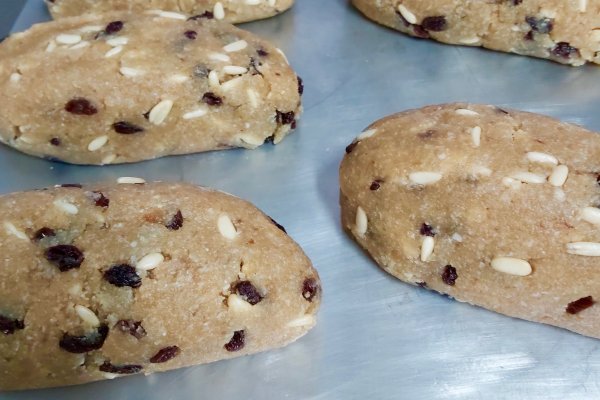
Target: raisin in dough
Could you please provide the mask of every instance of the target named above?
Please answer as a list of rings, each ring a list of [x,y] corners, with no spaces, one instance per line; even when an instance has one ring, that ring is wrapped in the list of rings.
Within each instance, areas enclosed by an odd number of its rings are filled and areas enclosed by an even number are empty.
[[[293,4],[293,0],[251,0],[245,1],[235,0],[107,0],[46,0],[49,9],[53,17],[58,18],[82,15],[86,13],[102,13],[116,11],[141,12],[158,9],[168,11],[182,12],[193,15],[204,15],[211,18],[225,20],[232,23],[239,23],[262,19],[274,16],[290,8]]]
[[[0,389],[8,390],[76,384],[135,373],[150,373],[249,354],[286,345],[302,336],[313,326],[320,299],[319,277],[298,245],[285,234],[283,228],[250,204],[230,195],[181,183],[154,183],[62,187],[45,190],[11,194],[0,197],[0,299]]]
[[[117,14],[68,18],[35,26],[26,32],[13,35],[0,44],[0,140],[25,153],[80,164],[104,164],[132,162],[175,154],[182,154],[235,147],[255,148],[267,141],[279,142],[291,130],[300,111],[301,83],[281,52],[263,40],[228,23],[202,18],[189,20],[181,14],[163,13],[156,15]]]
[[[578,66],[588,62],[600,63],[600,0],[569,0],[553,2],[538,0],[461,1],[453,0],[352,0],[354,5],[369,18],[384,25],[411,35],[424,38],[430,38],[446,43],[473,46],[481,46],[490,49],[549,59],[562,63]]]
[[[340,170],[342,220],[343,226],[383,269],[407,283],[423,286],[458,299],[511,316],[558,326],[589,336],[600,337],[600,306],[593,303],[600,298],[600,159],[600,136],[582,128],[539,115],[516,111],[506,111],[492,106],[468,104],[447,104],[399,113],[374,123],[349,146]]]

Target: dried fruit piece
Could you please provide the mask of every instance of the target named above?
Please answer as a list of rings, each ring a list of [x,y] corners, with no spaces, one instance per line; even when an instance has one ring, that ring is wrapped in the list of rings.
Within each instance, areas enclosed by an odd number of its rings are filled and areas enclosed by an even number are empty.
[[[553,29],[554,20],[550,18],[546,18],[544,17],[540,18],[536,18],[528,15],[525,19],[526,21],[532,29],[534,31],[539,33],[546,34],[550,33]]]
[[[189,39],[191,40],[195,40],[197,37],[197,32],[192,30],[187,30],[189,31],[184,32],[184,36]]]
[[[566,312],[570,314],[576,314],[588,308],[593,306],[595,302],[592,296],[588,296],[579,299],[568,304],[567,309],[566,307]]]
[[[443,16],[433,16],[424,18],[421,24],[422,28],[428,31],[432,31],[436,32],[443,31],[447,29],[447,19]]]
[[[443,282],[447,284],[447,285],[454,286],[455,282],[458,277],[456,269],[450,265],[446,265],[442,274],[442,278]]]
[[[312,302],[312,301],[318,293],[320,289],[320,288],[317,282],[314,278],[306,278],[303,283],[302,295],[307,301]]]
[[[299,76],[297,76],[298,84],[298,93],[302,96],[304,92],[304,87],[302,78]]]
[[[139,365],[133,364],[122,365],[116,366],[107,361],[104,362],[99,368],[100,371],[114,374],[133,374],[141,372],[143,370],[143,366]]]
[[[424,236],[426,236],[435,237],[436,233],[433,227],[425,223],[423,223],[420,229],[420,234]]]
[[[34,242],[35,241],[39,241],[47,237],[52,237],[56,235],[55,231],[52,229],[47,227],[43,227],[36,231],[33,237]]]
[[[276,122],[280,124],[286,125],[287,124],[292,124],[295,120],[295,114],[293,111],[287,112],[280,112],[278,109],[276,112]]]
[[[60,139],[55,137],[50,140],[50,144],[54,146],[59,146],[61,143]]]
[[[99,207],[105,208],[109,207],[110,200],[101,192],[94,191],[93,193],[92,191],[92,198],[95,202],[95,205]]]
[[[221,97],[220,97],[216,95],[212,92],[208,92],[203,95],[202,100],[205,103],[212,106],[217,106],[222,105],[223,102]]]
[[[141,286],[142,282],[141,277],[137,273],[135,268],[127,264],[119,264],[121,265],[116,265],[105,271],[103,275],[105,280],[114,285],[118,287],[128,287],[137,288]]]
[[[555,46],[551,51],[552,54],[558,57],[568,59],[574,56],[579,56],[580,54],[578,49],[565,42],[558,42]]]
[[[136,321],[129,319],[127,320],[120,320],[116,323],[115,327],[123,332],[128,333],[136,338],[136,339],[140,339],[146,336],[147,334],[146,330],[143,327],[141,321]]]
[[[184,220],[182,214],[180,210],[178,210],[171,219],[165,226],[169,229],[172,230],[177,230],[181,228]]]
[[[24,321],[16,319],[9,318],[2,315],[0,315],[0,332],[6,335],[13,334],[16,330],[20,330],[24,329]]]
[[[141,132],[145,131],[144,130],[144,128],[126,121],[121,121],[114,123],[112,126],[114,130],[118,133],[123,134],[133,134]]]
[[[107,325],[103,324],[98,327],[97,330],[88,335],[80,336],[73,336],[65,333],[59,342],[59,346],[64,350],[71,353],[84,353],[100,349],[103,345],[109,332],[109,329]]]
[[[108,24],[105,29],[104,32],[108,35],[114,34],[122,30],[124,23],[121,21],[113,21]]]
[[[45,252],[46,259],[58,267],[61,272],[64,272],[75,268],[79,268],[85,258],[83,253],[76,247],[72,245],[57,245],[48,248]]]
[[[267,57],[269,54],[264,48],[260,47],[256,49],[258,55],[262,57]]]
[[[178,346],[168,346],[158,351],[150,360],[151,363],[163,363],[168,361],[174,358],[182,352]]]
[[[65,110],[70,113],[77,115],[84,115],[88,116],[96,114],[98,111],[96,107],[88,100],[84,98],[75,98],[67,102],[65,106]]]
[[[375,180],[371,183],[370,188],[371,191],[375,191],[379,190],[381,186],[382,180],[376,179],[378,180]]]
[[[235,292],[247,302],[252,305],[258,304],[263,298],[259,292],[253,284],[249,281],[241,281],[236,284],[234,288]]]
[[[235,331],[232,337],[228,343],[224,345],[224,347],[227,351],[232,352],[238,351],[242,349],[244,347],[245,343],[245,331],[243,330],[238,330],[240,331]]]

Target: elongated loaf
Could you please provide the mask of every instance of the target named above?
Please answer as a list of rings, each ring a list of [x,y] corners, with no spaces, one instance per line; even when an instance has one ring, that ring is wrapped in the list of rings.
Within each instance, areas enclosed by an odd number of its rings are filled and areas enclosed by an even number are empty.
[[[451,0],[352,0],[353,4],[370,19],[392,28],[417,37],[433,39],[444,43],[472,46],[481,46],[490,49],[549,59],[562,63],[578,66],[587,62],[600,63],[600,0],[566,0],[562,1],[528,0],[467,1]]]
[[[594,304],[600,296],[600,136],[583,128],[540,115],[501,109],[493,106],[469,104],[447,104],[403,112],[375,122],[349,146],[340,171],[342,222],[344,227],[383,269],[407,283],[422,286],[507,315],[558,326],[589,336],[600,337],[600,307]]]
[[[201,17],[189,19],[185,15],[169,12],[159,12],[152,15],[117,14],[76,17],[36,25],[27,31],[13,35],[0,44],[0,140],[24,153],[80,164],[106,164],[132,162],[176,154],[183,154],[236,147],[255,148],[266,142],[278,143],[295,126],[300,110],[301,82],[288,64],[283,53],[265,41],[227,23]]]
[[[68,185],[47,190],[11,194],[0,197],[0,372],[0,389],[7,390],[69,385],[139,373],[145,374],[254,353],[286,345],[304,335],[316,322],[315,315],[320,303],[319,277],[302,251],[275,222],[247,202],[226,194],[182,183],[161,183],[139,184],[137,179],[123,178],[121,184],[88,186]]]
[[[141,12],[158,9],[168,11],[181,12],[193,15],[204,15],[225,20],[232,23],[237,23],[251,21],[271,17],[289,9],[293,4],[294,0],[250,0],[246,1],[234,0],[114,0],[46,0],[49,10],[54,18],[59,18],[82,15],[88,13],[103,13],[115,11]]]

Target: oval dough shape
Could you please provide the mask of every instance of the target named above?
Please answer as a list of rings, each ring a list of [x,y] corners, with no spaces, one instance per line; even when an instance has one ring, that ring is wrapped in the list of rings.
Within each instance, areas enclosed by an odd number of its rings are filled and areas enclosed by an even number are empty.
[[[0,315],[0,389],[9,390],[69,385],[139,373],[150,373],[250,354],[286,345],[298,339],[314,326],[321,296],[319,276],[299,246],[272,220],[249,203],[227,194],[183,183],[149,183],[59,187],[46,190],[16,193],[0,197],[0,249],[3,255],[0,265],[1,298]],[[226,215],[237,232],[235,238],[224,237],[219,231],[218,220]],[[69,204],[78,209],[78,214],[70,214],[57,204]]]
[[[416,37],[433,39],[445,43],[472,46],[479,46],[495,50],[549,59],[561,63],[579,66],[587,62],[600,63],[598,43],[600,39],[600,16],[596,2],[581,0],[551,3],[540,0],[531,0],[477,1],[467,2],[452,0],[403,0],[401,4],[394,0],[352,0],[353,4],[367,17],[381,24]]]
[[[227,23],[204,18],[178,19],[156,15],[111,14],[100,16],[75,17],[36,25],[26,32],[15,34],[0,44],[0,140],[24,153],[76,164],[108,164],[132,162],[177,154],[184,154],[235,147],[255,148],[266,142],[278,143],[292,130],[300,113],[301,82],[278,49],[250,33],[238,29]]]
[[[342,225],[384,270],[405,282],[437,291],[463,301],[514,317],[558,326],[589,336],[600,337],[600,307],[593,305],[600,296],[600,234],[598,226],[584,219],[586,207],[600,207],[600,136],[585,129],[544,116],[485,105],[467,104],[444,104],[395,114],[376,122],[367,129],[375,132],[367,138],[357,138],[348,148],[340,170]],[[441,179],[425,184],[416,183],[408,178],[418,171],[436,171]],[[361,210],[368,225],[357,229],[357,210]],[[471,134],[475,126],[480,135],[476,145]],[[562,171],[560,180],[552,179],[558,169]]]
[[[138,13],[153,10],[164,10],[170,12],[180,12],[192,15],[204,15],[225,20],[232,23],[239,23],[262,19],[274,16],[292,7],[294,0],[251,0],[245,1],[223,0],[103,0],[46,0],[50,12],[55,19],[66,17],[77,16],[88,13],[105,13],[113,11],[124,11]]]

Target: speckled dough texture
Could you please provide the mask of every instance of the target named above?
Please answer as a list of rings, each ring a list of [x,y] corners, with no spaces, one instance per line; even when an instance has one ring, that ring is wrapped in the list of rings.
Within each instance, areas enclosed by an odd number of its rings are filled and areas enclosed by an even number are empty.
[[[475,104],[447,104],[408,111],[390,116],[374,123],[349,146],[340,171],[342,225],[383,269],[405,282],[437,291],[457,299],[511,316],[558,326],[589,336],[600,338],[600,306],[594,304],[600,297],[600,159],[600,136],[583,128],[540,115]]]
[[[158,9],[168,11],[182,12],[187,14],[196,15],[208,13],[218,19],[223,19],[232,23],[239,23],[262,19],[274,16],[292,7],[294,0],[223,0],[219,1],[215,0],[46,0],[49,10],[54,18],[59,18],[82,15],[88,13],[104,13],[114,11],[140,12]]]
[[[0,389],[7,390],[69,385],[139,373],[150,373],[250,354],[286,345],[304,335],[315,323],[320,300],[319,277],[302,251],[275,222],[247,202],[223,193],[182,183],[152,183],[64,187],[0,196],[0,298]]]
[[[600,0],[569,0],[557,1],[535,0],[500,0],[478,1],[440,0],[352,0],[353,4],[370,19],[384,25],[416,37],[429,38],[445,43],[472,46],[481,46],[490,49],[549,59],[562,63],[578,66],[587,62],[600,63]]]
[[[183,154],[236,147],[255,148],[266,142],[279,143],[293,128],[300,113],[302,85],[281,51],[260,38],[226,23],[203,17],[189,20],[184,14],[159,12],[151,15],[114,14],[67,18],[34,26],[26,32],[13,35],[0,44],[0,140],[24,153],[79,164],[106,164],[132,162],[176,154]]]

